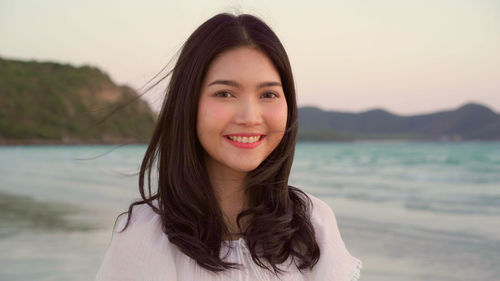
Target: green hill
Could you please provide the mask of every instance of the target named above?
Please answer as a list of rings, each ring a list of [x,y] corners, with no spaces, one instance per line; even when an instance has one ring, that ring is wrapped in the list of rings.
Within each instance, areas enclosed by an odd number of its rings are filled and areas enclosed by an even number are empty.
[[[46,62],[8,60],[0,58],[0,144],[73,143],[114,143],[135,142],[140,143],[147,142],[152,132],[156,117],[145,101],[138,98],[136,93],[130,87],[114,85],[109,76],[96,68],[88,66],[76,67],[70,65]],[[123,107],[106,119],[103,119],[115,109],[132,100],[134,101]]]

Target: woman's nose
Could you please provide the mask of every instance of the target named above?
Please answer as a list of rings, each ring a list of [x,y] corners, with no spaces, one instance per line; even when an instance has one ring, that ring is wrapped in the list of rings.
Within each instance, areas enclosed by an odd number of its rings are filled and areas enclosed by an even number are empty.
[[[257,101],[250,99],[244,99],[240,101],[239,107],[236,110],[235,123],[248,126],[255,125],[262,123],[262,114],[261,109]]]

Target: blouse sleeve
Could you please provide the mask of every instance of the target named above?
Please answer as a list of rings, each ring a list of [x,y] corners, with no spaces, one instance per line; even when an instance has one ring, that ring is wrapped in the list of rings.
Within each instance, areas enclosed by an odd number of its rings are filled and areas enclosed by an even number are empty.
[[[159,216],[151,210],[148,205],[144,204],[134,208],[129,226],[122,232],[117,232],[122,230],[127,220],[127,216],[121,216],[113,233],[110,245],[106,252],[96,277],[96,281],[127,280],[155,280],[160,276],[169,276],[172,280],[176,280],[176,269],[168,239],[161,230],[161,225]]]
[[[359,280],[362,261],[352,256],[346,248],[339,231],[335,215],[331,208],[323,201],[309,194],[306,194],[311,198],[312,204],[311,221],[315,230],[316,238],[320,248],[320,258],[318,262],[311,272],[311,280],[338,281],[354,281]]]

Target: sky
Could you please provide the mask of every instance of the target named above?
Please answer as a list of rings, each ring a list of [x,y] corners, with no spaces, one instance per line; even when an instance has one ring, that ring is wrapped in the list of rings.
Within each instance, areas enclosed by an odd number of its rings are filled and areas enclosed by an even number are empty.
[[[278,35],[289,55],[296,85],[299,106],[310,105],[327,110],[358,112],[379,108],[401,115],[421,114],[454,109],[468,102],[481,103],[500,113],[500,0],[470,0],[358,1],[268,1],[168,1],[26,0],[0,0],[0,57],[12,59],[50,61],[75,65],[93,65],[108,73],[115,83],[139,89],[172,59],[190,34],[207,19],[220,12],[250,13],[263,19]],[[160,108],[164,89],[164,85],[143,95],[156,112]]]

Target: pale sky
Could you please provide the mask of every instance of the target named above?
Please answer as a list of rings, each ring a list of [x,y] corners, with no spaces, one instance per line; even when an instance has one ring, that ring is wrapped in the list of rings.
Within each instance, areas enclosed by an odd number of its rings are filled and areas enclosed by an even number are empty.
[[[288,53],[295,77],[299,105],[315,105],[323,109],[358,112],[375,108],[382,108],[397,114],[410,115],[453,109],[468,102],[479,102],[500,113],[500,0],[481,0],[349,1],[183,1],[146,1],[0,0],[0,57],[26,60],[31,59],[68,63],[77,66],[88,64],[98,67],[110,75],[114,82],[139,88],[166,64],[196,27],[215,14],[226,11],[253,14],[263,19],[278,34]],[[162,88],[144,95],[156,111],[161,104]]]

